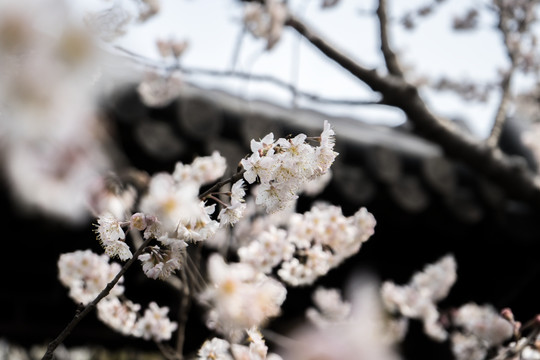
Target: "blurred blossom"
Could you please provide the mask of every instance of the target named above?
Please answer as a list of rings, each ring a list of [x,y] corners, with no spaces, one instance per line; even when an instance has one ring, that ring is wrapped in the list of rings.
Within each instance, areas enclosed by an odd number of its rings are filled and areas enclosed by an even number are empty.
[[[232,339],[240,338],[244,329],[262,325],[271,317],[279,315],[281,311],[281,306],[286,297],[287,291],[281,283],[257,271],[248,264],[238,263],[227,264],[220,255],[215,253],[208,259],[208,273],[209,281],[208,286],[201,296],[201,300],[211,307],[208,317],[208,326],[226,335]]]
[[[118,263],[109,263],[109,257],[106,255],[98,255],[89,250],[80,250],[70,253],[66,253],[61,255],[58,261],[59,278],[62,284],[70,289],[70,296],[75,302],[86,304],[92,301],[106,286],[116,275],[120,271],[121,267]],[[120,285],[123,281],[122,277],[118,284],[113,288],[108,296],[113,297],[122,295],[124,291],[124,287]]]
[[[364,242],[368,240],[373,233],[376,222],[372,214],[363,207],[351,217],[345,217],[340,207],[320,203],[314,205],[311,210],[303,214],[294,213],[289,215],[288,221],[281,226],[287,229],[277,229],[275,225],[268,221],[255,236],[251,237],[252,241],[246,245],[239,248],[238,252],[241,262],[249,264],[264,273],[271,273],[274,267],[279,266],[277,273],[281,280],[292,286],[309,285],[343,262],[347,258],[357,253]]]
[[[315,325],[322,328],[338,322],[346,320],[349,316],[351,312],[351,304],[348,303],[342,300],[340,293],[338,289],[328,289],[320,287],[315,290],[313,296],[313,300],[317,308],[308,308],[306,315],[309,320]]]
[[[145,79],[141,82],[137,88],[137,90],[144,104],[150,107],[162,107],[167,105],[170,103],[181,93],[183,84],[182,77],[179,71],[175,71],[168,74],[162,74],[155,72],[148,72],[145,77]]]
[[[513,336],[513,325],[505,319],[490,305],[480,306],[474,303],[469,303],[460,307],[453,315],[453,320],[454,324],[462,328],[466,333],[474,335],[482,341],[486,347],[499,345]]]
[[[246,341],[250,342],[248,346],[235,343],[231,344],[226,340],[215,337],[204,342],[198,353],[198,360],[279,360],[283,360],[280,356],[272,353],[268,353],[268,349],[261,334],[255,327],[246,331],[248,336]]]
[[[137,313],[140,309],[140,304],[135,304],[128,300],[122,301],[117,297],[109,297],[100,301],[97,306],[97,314],[99,319],[110,327],[125,335],[130,335],[134,330],[137,319]]]
[[[342,319],[325,323],[325,326],[305,326],[290,335],[295,340],[284,350],[283,359],[307,360],[312,359],[338,360],[347,359],[376,360],[396,360],[400,358],[395,351],[394,346],[399,337],[392,330],[393,325],[385,316],[378,293],[376,284],[368,280],[355,282],[351,302],[351,315]],[[325,296],[324,302],[337,300],[334,295]],[[340,304],[344,304],[340,299]]]
[[[250,2],[245,5],[244,18],[245,25],[252,35],[256,37],[265,39],[267,43],[266,50],[271,50],[277,43],[280,40],[284,25],[288,14],[285,2],[277,0],[265,0],[262,4],[255,2]]]
[[[402,315],[406,318],[421,319],[424,324],[424,330],[427,335],[438,341],[443,341],[449,336],[439,320],[439,314],[436,303],[447,296],[457,277],[457,265],[453,255],[447,255],[435,263],[426,266],[423,271],[414,274],[409,284],[400,286],[388,281],[383,284],[381,292],[384,304],[389,311],[396,312]]]
[[[145,311],[143,316],[138,320],[133,332],[133,336],[142,337],[147,340],[151,339],[158,342],[165,340],[169,340],[171,338],[172,334],[177,328],[177,322],[171,322],[167,316],[169,309],[168,307],[159,307],[155,302],[151,302]]]
[[[110,166],[100,144],[102,135],[98,118],[95,113],[95,102],[98,88],[95,83],[95,75],[98,71],[98,55],[93,40],[88,32],[70,22],[64,2],[29,0],[15,1],[0,0],[0,66],[3,70],[0,74],[0,141],[2,148],[1,164],[5,169],[6,177],[17,199],[28,206],[71,221],[85,220],[88,216],[87,208],[89,189],[96,176]]]

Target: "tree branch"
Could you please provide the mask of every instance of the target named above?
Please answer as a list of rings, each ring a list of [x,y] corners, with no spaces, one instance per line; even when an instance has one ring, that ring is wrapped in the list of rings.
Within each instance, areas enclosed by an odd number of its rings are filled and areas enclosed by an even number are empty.
[[[510,64],[510,67],[504,76],[501,83],[501,97],[490,135],[486,141],[487,145],[491,147],[497,146],[504,124],[511,95],[511,82],[518,64],[518,53],[514,47],[517,44],[513,44],[510,38],[510,30],[506,24],[504,10],[499,0],[496,4],[498,8],[497,11],[499,20],[497,27],[503,37],[503,41]]]
[[[188,67],[181,67],[177,65],[167,65],[144,57],[131,51],[119,46],[114,46],[114,49],[121,52],[124,56],[128,56],[131,60],[146,68],[158,71],[169,73],[177,70],[189,75],[202,75],[218,77],[226,77],[257,81],[269,83],[275,85],[288,91],[293,95],[297,97],[301,97],[321,104],[342,105],[353,106],[376,105],[381,105],[380,101],[374,100],[341,99],[329,98],[312,93],[299,90],[293,85],[273,76],[261,74],[256,74],[234,70],[226,71]]]
[[[540,209],[540,187],[534,182],[534,174],[513,161],[497,149],[491,148],[484,144],[480,144],[457,130],[449,121],[438,118],[430,112],[420,96],[417,88],[398,77],[392,75],[382,76],[375,71],[365,68],[329,43],[296,17],[290,15],[286,23],[306,38],[309,42],[323,53],[372,89],[382,95],[382,103],[401,109],[415,126],[416,131],[424,137],[439,145],[448,156],[459,160],[495,182],[505,190],[509,196],[525,201]]]
[[[379,5],[376,12],[379,21],[380,39],[381,52],[382,52],[387,68],[390,74],[403,78],[404,74],[399,64],[398,59],[396,55],[392,49],[389,42],[388,25],[388,19],[386,10],[387,6],[386,0],[379,0]]]
[[[191,294],[188,282],[186,271],[186,262],[185,260],[184,265],[181,269],[181,278],[183,285],[181,296],[181,300],[179,305],[178,328],[176,350],[177,354],[178,354],[182,357],[183,352],[183,348],[185,340],[185,335],[188,316],[191,305]],[[183,255],[187,258],[189,255],[186,251]]]
[[[221,187],[229,183],[233,184],[234,183],[239,180],[242,179],[244,172],[245,174],[245,169],[243,169],[238,172],[229,178],[228,178],[217,183],[207,190],[201,194],[199,196],[200,199],[204,200],[206,197],[214,192],[218,191]]]
[[[68,325],[64,329],[56,339],[49,343],[46,352],[42,358],[42,360],[48,360],[52,359],[55,350],[71,333],[78,324],[89,312],[93,310],[102,299],[107,296],[120,279],[143,251],[153,239],[149,238],[141,245],[133,255],[133,257],[127,262],[113,279],[107,285],[104,290],[100,292],[96,298],[91,302],[81,311],[77,311],[74,317]]]
[[[500,136],[502,132],[502,129],[506,120],[509,103],[511,98],[510,87],[512,78],[516,68],[516,64],[512,64],[510,69],[508,71],[504,76],[501,83],[501,98],[497,110],[495,117],[494,123],[492,127],[491,132],[489,136],[486,141],[487,145],[493,148],[497,146],[499,141]]]

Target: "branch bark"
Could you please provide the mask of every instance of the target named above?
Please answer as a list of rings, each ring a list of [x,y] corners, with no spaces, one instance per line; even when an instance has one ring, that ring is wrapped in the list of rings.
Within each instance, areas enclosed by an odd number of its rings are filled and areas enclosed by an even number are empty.
[[[510,67],[504,76],[501,83],[501,97],[498,108],[496,113],[494,123],[490,135],[486,141],[489,146],[493,147],[497,146],[506,118],[509,103],[511,95],[511,83],[518,64],[518,50],[514,48],[517,44],[513,44],[510,38],[510,30],[507,25],[504,12],[503,5],[500,1],[496,1],[497,9],[499,19],[497,27],[503,37],[503,41],[510,64]]]
[[[535,182],[534,174],[513,161],[496,148],[492,148],[469,137],[461,132],[447,120],[438,118],[430,112],[419,94],[418,89],[401,78],[390,74],[385,76],[380,75],[374,70],[365,68],[317,34],[299,19],[290,14],[286,24],[302,35],[314,46],[325,55],[375,91],[382,95],[382,103],[401,109],[415,126],[415,130],[421,135],[439,145],[449,157],[456,159],[468,165],[503,188],[509,196],[527,202],[535,207],[540,208],[540,187]]]
[[[395,76],[403,78],[404,74],[402,70],[397,57],[390,45],[389,39],[388,28],[387,4],[386,0],[379,0],[379,4],[376,12],[379,22],[380,38],[380,42],[381,51],[383,55],[389,73]]]
[[[214,192],[218,191],[221,187],[229,183],[233,184],[234,183],[239,180],[243,178],[243,175],[245,172],[244,168],[238,172],[229,178],[228,178],[217,183],[207,190],[198,196],[202,200],[203,200],[208,196]]]

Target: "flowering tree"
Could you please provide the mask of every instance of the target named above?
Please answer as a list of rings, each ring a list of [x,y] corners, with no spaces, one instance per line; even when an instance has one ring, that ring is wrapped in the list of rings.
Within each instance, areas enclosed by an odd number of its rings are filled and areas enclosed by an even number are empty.
[[[111,55],[111,41],[122,34],[131,22],[145,22],[160,11],[157,0],[116,2],[104,11],[88,14],[85,25],[71,21],[63,4],[28,0],[15,3],[0,0],[0,65],[9,71],[0,72],[2,165],[19,202],[71,222],[85,222],[89,211],[95,218],[95,235],[103,251],[99,254],[85,249],[59,255],[57,276],[80,308],[60,335],[49,344],[42,359],[54,358],[54,352],[86,315],[96,308],[98,319],[122,335],[153,341],[166,359],[235,359],[399,359],[399,344],[406,341],[409,323],[420,322],[426,336],[434,342],[446,342],[456,359],[525,359],[540,358],[538,317],[522,325],[509,310],[471,302],[447,311],[438,304],[446,298],[457,279],[457,261],[450,253],[414,274],[407,284],[383,283],[359,276],[352,279],[345,299],[340,289],[317,287],[313,292],[313,306],[307,309],[305,322],[269,351],[263,335],[281,339],[266,328],[270,320],[280,316],[289,289],[309,286],[357,253],[375,231],[376,218],[363,206],[348,217],[338,205],[319,201],[303,212],[297,212],[297,200],[304,194],[316,195],[329,182],[339,136],[328,121],[318,124],[321,132],[276,138],[273,133],[261,134],[250,142],[250,153],[239,159],[236,171],[228,171],[226,159],[217,151],[187,163],[177,162],[171,172],[139,173],[139,186],[111,183],[119,151],[103,129],[108,124],[98,113],[98,100],[107,97],[120,79],[114,76],[118,58]],[[495,16],[509,63],[493,84],[473,84],[464,95],[463,85],[447,79],[421,82],[403,69],[389,42],[390,23],[385,0],[378,1],[374,15],[377,19],[385,72],[367,68],[335,47],[289,10],[285,1],[246,1],[243,16],[244,30],[265,42],[267,52],[277,46],[284,31],[291,29],[381,97],[377,104],[401,109],[416,131],[440,146],[448,156],[456,158],[490,179],[516,200],[539,207],[540,191],[536,173],[517,164],[497,147],[503,126],[515,102],[513,80],[524,74],[538,75],[535,32],[537,1],[492,1],[484,3]],[[485,140],[473,139],[430,110],[421,95],[422,86],[435,85],[440,90],[452,89],[475,101],[499,90],[493,129]],[[149,72],[138,86],[138,93],[148,106],[159,107],[173,101],[181,89],[183,69],[179,61],[188,44],[182,40],[156,41],[163,63],[156,64],[120,48],[131,64],[143,65]],[[127,297],[123,275],[136,263],[149,280],[174,288],[181,298],[177,319],[168,318],[170,305],[150,302],[146,308]],[[193,303],[205,309],[204,322],[212,335],[200,345],[196,354],[183,353],[189,310]],[[403,15],[402,24],[409,29],[436,10],[442,1],[437,1]],[[474,30],[482,6],[477,4],[453,21],[456,31]],[[523,140],[534,148],[535,138],[533,131]],[[322,1],[323,7],[337,6],[339,1]],[[259,78],[292,88],[272,77]],[[297,95],[322,100],[293,88]],[[247,76],[232,70],[227,76]]]

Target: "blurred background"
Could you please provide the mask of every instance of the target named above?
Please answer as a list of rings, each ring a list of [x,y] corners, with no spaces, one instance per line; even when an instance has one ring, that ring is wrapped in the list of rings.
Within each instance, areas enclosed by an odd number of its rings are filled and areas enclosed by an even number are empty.
[[[340,288],[357,272],[370,273],[378,279],[406,283],[414,272],[451,252],[458,262],[458,281],[440,307],[453,308],[470,301],[512,308],[517,318],[526,320],[538,313],[540,273],[536,257],[540,249],[538,209],[526,200],[513,198],[504,188],[461,160],[448,157],[440,145],[419,135],[401,110],[377,103],[381,96],[324,57],[292,29],[284,28],[280,40],[269,51],[265,42],[252,36],[243,26],[243,1],[223,0],[161,0],[160,12],[141,23],[135,15],[147,1],[87,1],[63,6],[26,0],[16,5],[0,0],[0,64],[5,71],[0,76],[0,147],[2,220],[6,259],[0,263],[3,287],[0,295],[0,357],[12,358],[16,348],[21,359],[32,358],[32,346],[43,346],[61,331],[77,309],[56,277],[59,254],[87,248],[102,252],[94,234],[94,194],[103,189],[102,176],[109,176],[137,186],[137,174],[174,170],[174,165],[217,150],[227,158],[232,170],[249,151],[249,141],[273,132],[276,137],[299,133],[318,135],[326,118],[335,127],[339,156],[333,168],[334,177],[319,198],[341,207],[348,216],[364,205],[377,219],[376,233],[355,256],[315,284]],[[433,113],[451,119],[466,135],[479,142],[489,136],[499,104],[501,75],[509,65],[491,1],[389,1],[391,38],[410,82],[418,85]],[[330,6],[319,0],[288,1],[286,6],[364,66],[385,72],[375,15],[376,2],[341,0]],[[512,99],[498,145],[520,169],[533,173],[538,169],[535,152],[522,141],[525,133],[534,139],[533,124],[538,121],[535,65],[515,74],[511,85]],[[118,335],[91,315],[78,326],[65,343],[66,347],[88,346],[113,352],[112,358],[157,357],[154,344]],[[146,278],[137,268],[126,274],[127,295],[143,305],[153,300],[170,307],[174,319],[179,298],[172,290]],[[448,343],[433,343],[422,334],[421,324],[413,323],[402,349],[404,359],[451,358]],[[311,305],[311,288],[289,289],[283,316],[270,324],[270,330],[284,334],[303,319],[305,309]],[[195,352],[209,335],[201,320],[202,308],[192,307],[186,341],[186,353]],[[190,44],[179,57],[163,57],[155,43],[174,39]],[[308,197],[299,200],[299,211],[306,211],[316,199]],[[99,25],[90,35],[81,29]],[[536,19],[528,30],[536,36]]]

